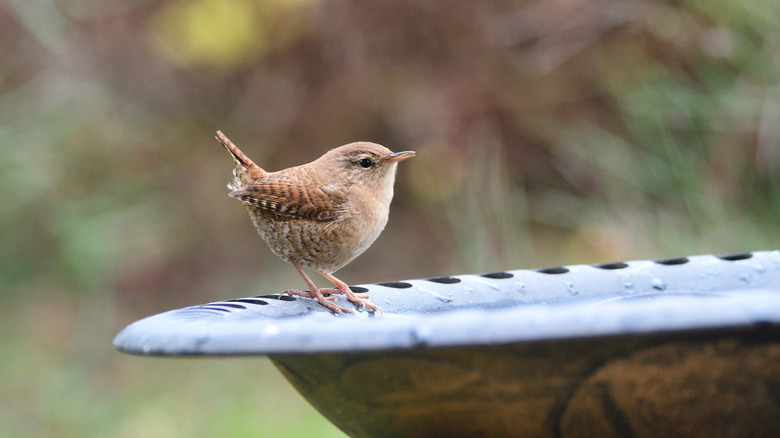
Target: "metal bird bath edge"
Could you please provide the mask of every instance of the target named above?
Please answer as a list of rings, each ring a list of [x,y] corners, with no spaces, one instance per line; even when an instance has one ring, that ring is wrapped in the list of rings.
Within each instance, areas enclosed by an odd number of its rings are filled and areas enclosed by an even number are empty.
[[[261,295],[194,306],[154,315],[129,325],[113,341],[118,350],[133,354],[163,356],[268,355],[283,374],[313,406],[346,433],[355,437],[490,436],[780,436],[780,251],[762,252],[524,270],[380,283],[353,287],[354,292],[369,293],[385,313],[376,319],[365,313],[337,317],[309,299]]]

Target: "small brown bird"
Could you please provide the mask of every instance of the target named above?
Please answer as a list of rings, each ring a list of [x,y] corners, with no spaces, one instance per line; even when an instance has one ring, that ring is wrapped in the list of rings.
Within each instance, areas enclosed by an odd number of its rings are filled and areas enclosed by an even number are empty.
[[[248,210],[252,221],[258,232],[277,256],[293,264],[311,291],[287,290],[282,293],[316,299],[322,305],[336,313],[352,311],[332,302],[336,297],[326,297],[322,294],[344,294],[349,301],[363,308],[379,311],[377,306],[366,302],[351,291],[347,284],[331,275],[364,252],[377,238],[387,223],[397,163],[415,155],[414,151],[394,152],[378,144],[367,142],[355,142],[331,150],[313,162],[268,174],[243,153],[221,132],[217,131],[217,139],[232,155],[235,161],[234,180],[227,186],[231,190],[229,196],[240,200]],[[334,284],[336,288],[317,288],[303,270],[303,266],[313,268]]]

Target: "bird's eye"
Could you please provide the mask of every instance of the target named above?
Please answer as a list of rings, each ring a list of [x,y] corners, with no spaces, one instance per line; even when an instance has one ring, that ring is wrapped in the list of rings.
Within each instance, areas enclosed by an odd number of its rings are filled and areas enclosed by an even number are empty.
[[[372,165],[372,161],[371,160],[367,158],[364,158],[359,160],[359,164],[364,168],[368,168]]]

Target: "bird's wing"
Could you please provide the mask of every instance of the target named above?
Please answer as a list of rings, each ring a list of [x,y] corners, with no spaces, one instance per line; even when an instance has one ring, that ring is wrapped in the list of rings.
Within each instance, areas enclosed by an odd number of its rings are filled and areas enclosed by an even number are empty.
[[[229,193],[230,196],[259,208],[284,216],[322,221],[332,221],[338,217],[339,206],[343,201],[343,196],[332,187],[298,181],[284,174],[278,174],[257,180],[242,190],[237,190]]]

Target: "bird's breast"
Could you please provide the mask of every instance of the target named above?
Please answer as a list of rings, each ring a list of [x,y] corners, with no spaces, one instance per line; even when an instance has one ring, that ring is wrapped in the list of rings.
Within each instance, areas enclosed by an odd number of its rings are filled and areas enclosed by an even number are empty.
[[[389,213],[389,201],[378,197],[359,197],[350,202],[345,203],[337,220],[326,226],[327,244],[332,250],[333,257],[330,266],[321,268],[330,272],[334,272],[347,264],[368,249],[379,236],[387,224]]]

